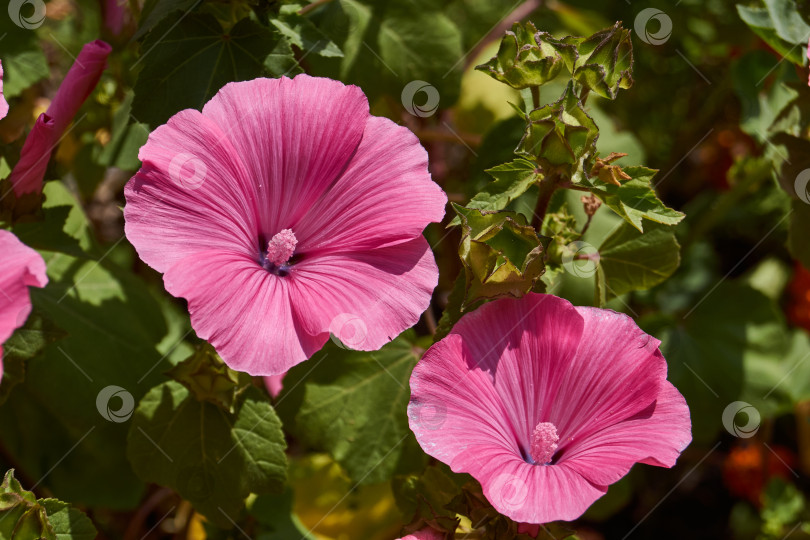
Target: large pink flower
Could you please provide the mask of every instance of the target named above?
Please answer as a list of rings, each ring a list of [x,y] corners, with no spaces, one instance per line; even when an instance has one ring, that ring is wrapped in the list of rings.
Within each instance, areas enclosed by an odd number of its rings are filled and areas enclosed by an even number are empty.
[[[43,182],[50,156],[80,108],[96,86],[106,66],[107,58],[112,48],[104,41],[96,40],[85,45],[64,79],[46,112],[40,115],[25,141],[19,161],[9,176],[15,193],[18,197],[27,193],[37,193],[41,191]]]
[[[2,343],[6,341],[16,329],[23,325],[31,310],[31,302],[27,286],[44,287],[48,281],[45,264],[41,256],[35,251],[22,243],[13,233],[0,229],[0,251],[3,257],[0,269],[0,379],[2,379],[2,358],[3,354]]]
[[[225,85],[201,110],[183,110],[153,132],[139,154],[144,166],[126,187],[126,234],[144,261],[163,274],[167,291],[188,301],[192,324],[198,335],[211,342],[229,366],[256,375],[279,374],[310,357],[327,341],[330,331],[352,349],[375,350],[415,323],[428,305],[439,274],[422,231],[428,223],[442,220],[446,197],[427,172],[427,154],[411,132],[389,120],[369,115],[367,99],[359,88],[328,79],[300,75],[295,78],[262,79]]]
[[[414,369],[411,379],[410,425],[423,449],[458,472],[468,472],[480,482],[486,497],[498,511],[518,522],[537,523],[576,519],[637,462],[670,468],[691,440],[690,416],[685,400],[666,378],[667,364],[658,349],[659,341],[641,331],[630,317],[608,310],[573,306],[567,301],[550,295],[530,294],[522,298],[493,301],[461,319],[450,335],[430,348]]]

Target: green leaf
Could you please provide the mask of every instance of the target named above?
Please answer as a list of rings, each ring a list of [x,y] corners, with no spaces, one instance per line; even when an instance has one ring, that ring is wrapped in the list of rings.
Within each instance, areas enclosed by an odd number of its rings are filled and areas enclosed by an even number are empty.
[[[694,440],[701,444],[713,441],[719,431],[723,430],[722,415],[726,406],[739,398],[744,386],[745,366],[758,362],[771,362],[780,363],[790,350],[791,340],[783,318],[777,306],[762,293],[746,285],[726,281],[705,291],[683,312],[660,326],[651,319],[642,320],[642,327],[662,339],[661,350],[669,365],[669,379],[683,394],[692,409],[702,412],[692,416]]]
[[[511,31],[507,31],[501,42],[497,55],[485,64],[475,67],[494,78],[517,89],[540,86],[555,78],[566,64],[572,68],[576,57],[576,49],[573,45],[565,43],[544,32],[538,32],[533,23],[529,22],[522,24],[515,21]]]
[[[135,471],[142,479],[170,487],[192,503],[197,510],[219,526],[230,528],[245,509],[244,499],[251,493],[281,492],[286,479],[286,446],[280,422],[266,396],[253,386],[246,389],[232,413],[208,401],[199,401],[184,385],[170,380],[151,389],[140,402],[131,423],[127,447],[127,455]]]
[[[517,159],[511,162],[485,170],[496,180],[489,184],[480,192],[474,196],[465,207],[485,211],[496,211],[505,209],[511,202],[524,193],[542,177],[535,165],[524,159]],[[457,215],[448,226],[453,226],[462,223]]]
[[[15,461],[31,476],[43,479],[41,484],[60,498],[83,504],[97,504],[114,509],[131,507],[139,501],[144,485],[132,471],[122,451],[126,438],[126,425],[103,417],[107,411],[97,409],[97,396],[108,386],[119,386],[138,400],[147,389],[165,379],[161,374],[168,362],[154,347],[168,332],[159,306],[141,281],[112,263],[105,248],[95,259],[83,253],[75,246],[85,244],[88,223],[80,207],[59,181],[45,184],[46,202],[64,210],[67,217],[59,231],[63,236],[74,240],[69,253],[41,249],[50,281],[44,289],[30,289],[34,312],[42,313],[67,334],[65,338],[47,345],[42,352],[27,362],[25,382],[17,386],[0,409],[0,431],[3,435],[3,445]],[[48,229],[33,235],[20,235],[24,243],[38,235],[40,241],[48,240]],[[116,397],[116,402],[107,406],[116,410],[122,401]],[[124,410],[121,420],[128,418]]]
[[[418,475],[398,476],[393,479],[392,485],[397,505],[406,517],[420,526],[427,525],[439,530],[455,531],[458,520],[455,512],[447,508],[448,504],[461,493],[461,488],[470,479],[469,475],[454,474],[444,463],[427,467],[424,472]]]
[[[478,210],[465,208],[454,203],[453,207],[461,219],[462,229],[462,239],[459,249],[459,255],[465,270],[466,286],[465,306],[480,299],[507,296],[521,297],[532,289],[545,269],[543,257],[546,248],[534,228],[528,225],[524,215],[513,212],[482,212]]]
[[[326,57],[343,57],[341,49],[310,21],[297,13],[301,6],[297,4],[283,5],[277,18],[271,19],[270,23],[277,29],[287,42],[297,47],[307,54],[312,53]]]
[[[763,522],[762,531],[765,538],[786,538],[792,536],[792,530],[796,529],[794,523],[800,519],[802,514],[805,510],[806,502],[804,495],[790,482],[778,477],[774,477],[768,483],[763,492],[762,499],[763,506],[761,512]]]
[[[134,171],[140,168],[142,162],[138,159],[139,149],[147,142],[149,130],[146,124],[129,121],[134,95],[130,90],[114,114],[112,124],[111,139],[101,150],[96,157],[96,162],[105,167],[115,167],[128,171]]]
[[[176,112],[188,108],[200,109],[225,83],[256,78],[264,73],[266,57],[274,50],[277,40],[272,31],[247,18],[240,21],[226,32],[213,15],[192,13],[187,15],[176,13],[164,19],[144,40],[140,62],[144,63],[134,88],[135,96],[132,106],[132,114],[137,121],[146,123],[154,127],[166,122]]]
[[[684,218],[684,214],[665,206],[656,195],[651,181],[657,171],[643,167],[627,167],[622,170],[632,178],[619,186],[599,182],[589,188],[606,205],[641,232],[643,232],[642,218],[658,223],[669,225],[677,224]]]
[[[759,36],[784,57],[795,64],[803,65],[807,42],[810,35],[810,27],[801,18],[796,11],[795,3],[785,0],[765,0],[767,8],[749,7],[737,4],[737,11],[742,20]]]
[[[138,40],[151,30],[171,14],[175,12],[189,12],[202,3],[202,0],[147,0],[144,5],[140,15],[140,21],[138,30],[132,39]]]
[[[5,9],[0,15],[0,36],[3,36],[2,42],[3,93],[7,99],[19,96],[23,91],[37,82],[49,76],[50,72],[45,54],[39,42],[35,31],[21,28],[14,24]]]
[[[793,200],[788,233],[788,246],[793,257],[801,262],[805,268],[810,268],[810,243],[808,240],[808,233],[810,230],[810,203],[798,200]]]
[[[82,512],[61,501],[54,499],[40,499],[39,502],[43,507],[48,517],[49,522],[53,530],[56,540],[93,540],[97,537],[98,533],[91,520]]]
[[[606,98],[615,99],[620,88],[627,89],[633,85],[632,72],[633,61],[632,44],[629,30],[621,28],[621,23],[617,22],[613,27],[602,30],[583,40],[575,39],[569,41],[577,44],[578,57],[574,66],[574,79],[584,87]]]
[[[255,540],[287,540],[291,538],[296,538],[302,540],[317,540],[311,533],[294,512],[293,506],[294,492],[292,488],[288,488],[281,494],[261,495],[257,497],[250,507],[249,512],[260,525],[260,531]]]
[[[567,177],[571,178],[581,162],[593,154],[598,133],[598,129],[592,118],[584,110],[573,89],[573,84],[569,83],[562,97],[556,102],[534,110],[529,113],[529,123],[516,151],[517,154],[536,159],[543,169],[545,174],[550,175],[559,169]]]
[[[419,451],[408,425],[406,410],[410,395],[409,386],[410,374],[422,351],[406,337],[400,336],[376,352],[362,352],[342,349],[335,346],[324,349],[307,362],[293,368],[285,377],[284,390],[278,399],[278,411],[287,429],[306,446],[328,452],[346,471],[354,483],[363,485],[386,481],[410,463],[406,460],[418,459],[417,467],[424,465],[424,454]]]
[[[599,246],[599,263],[597,267],[597,297],[602,305],[610,299],[631,291],[649,289],[665,280],[675,272],[680,262],[680,248],[674,233],[670,227],[660,226],[648,226],[645,232],[641,233],[627,223],[623,224]]]
[[[3,482],[0,486],[0,538],[11,540],[43,539],[48,540],[93,540],[98,533],[90,520],[80,511],[61,501],[54,499],[37,499],[33,493],[23,489],[14,476],[14,469],[6,472]]]
[[[24,326],[18,329],[14,333],[2,346],[3,352],[2,383],[0,383],[0,404],[6,401],[13,387],[22,382],[25,377],[25,363],[40,354],[48,344],[65,337],[66,333],[60,329],[51,321],[44,317],[39,313],[32,313],[28,318]]]

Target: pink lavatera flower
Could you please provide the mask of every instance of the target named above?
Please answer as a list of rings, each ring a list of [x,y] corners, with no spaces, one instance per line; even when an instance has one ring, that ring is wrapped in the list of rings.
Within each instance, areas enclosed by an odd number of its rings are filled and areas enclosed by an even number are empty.
[[[10,178],[15,194],[19,196],[28,193],[37,193],[41,191],[48,163],[51,155],[81,106],[96,86],[106,66],[107,58],[111,51],[111,47],[103,41],[97,40],[85,45],[64,79],[46,112],[40,115],[31,131],[27,137],[22,150],[20,160],[11,172]]]
[[[286,372],[284,372],[276,375],[266,376],[263,378],[266,389],[270,396],[274,399],[278,397],[283,389],[283,380],[286,375]]]
[[[0,253],[2,253],[2,266],[0,266],[0,381],[2,377],[2,362],[3,352],[2,345],[12,334],[16,329],[23,325],[31,310],[31,304],[28,286],[43,287],[47,284],[46,267],[42,258],[37,252],[25,245],[11,232],[4,230],[0,230]]]
[[[667,364],[658,349],[659,341],[641,331],[630,317],[609,310],[573,306],[567,301],[550,295],[530,294],[520,299],[505,299],[492,302],[463,317],[448,336],[430,348],[416,366],[411,377],[411,399],[408,411],[410,426],[426,453],[448,464],[456,472],[468,472],[481,483],[484,494],[496,510],[518,522],[538,524],[577,518],[638,462],[670,468],[691,440],[691,425],[688,407],[683,397],[667,379]]]
[[[3,71],[2,64],[0,61],[0,119],[4,118],[7,115],[9,108],[7,101],[5,99],[3,92]]]
[[[369,115],[367,99],[359,88],[328,79],[300,75],[294,78],[259,79],[225,85],[201,110],[183,110],[153,132],[139,154],[144,166],[126,186],[126,235],[146,263],[164,275],[165,288],[175,296],[187,299],[193,327],[200,337],[209,341],[230,367],[256,375],[280,374],[316,353],[332,333],[353,350],[376,350],[419,320],[439,279],[434,257],[422,233],[428,223],[442,220],[447,197],[428,174],[426,153],[413,133],[389,120]]]

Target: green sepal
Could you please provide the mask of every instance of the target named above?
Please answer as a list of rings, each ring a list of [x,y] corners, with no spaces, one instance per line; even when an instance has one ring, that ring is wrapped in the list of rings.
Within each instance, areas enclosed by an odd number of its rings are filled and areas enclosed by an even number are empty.
[[[236,403],[242,392],[251,385],[252,379],[248,374],[235,371],[228,367],[221,359],[211,345],[204,342],[192,355],[169,370],[166,374],[170,377],[184,385],[198,400],[211,402],[233,414]]]
[[[528,224],[524,216],[515,212],[483,212],[453,204],[454,209],[461,219],[463,235],[459,250],[459,255],[465,270],[466,286],[465,305],[480,299],[508,296],[521,297],[530,291],[545,269],[543,258],[548,239],[539,237],[533,227]]]
[[[554,79],[566,65],[570,70],[576,60],[577,52],[574,46],[556,38],[545,32],[538,32],[533,23],[529,22],[523,24],[515,22],[511,31],[507,31],[501,42],[497,55],[486,63],[475,68],[488,74],[497,80],[517,89],[540,86]]]
[[[573,82],[570,82],[563,95],[558,101],[529,112],[529,122],[523,137],[516,150],[517,154],[535,159],[547,175],[558,172],[569,178],[574,176],[574,172],[581,168],[581,163],[595,152],[599,130],[595,122],[585,111],[573,88]]]
[[[619,21],[614,26],[598,32],[589,37],[577,42],[578,57],[574,66],[574,79],[585,88],[605,98],[615,99],[619,89],[628,89],[633,85],[632,72],[633,59],[632,46],[629,30],[622,28]]]

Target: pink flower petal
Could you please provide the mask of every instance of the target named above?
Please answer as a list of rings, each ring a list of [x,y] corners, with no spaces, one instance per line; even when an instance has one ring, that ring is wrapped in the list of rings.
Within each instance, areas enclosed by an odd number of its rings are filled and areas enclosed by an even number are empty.
[[[164,274],[164,281],[167,291],[173,295],[187,299],[192,325],[199,337],[210,342],[230,367],[255,375],[272,375],[281,373],[308,358],[322,347],[328,336],[309,336],[303,331],[290,303],[288,282],[265,270],[249,257],[239,254],[216,251],[200,253],[179,261]]]
[[[666,363],[657,348],[659,342],[641,331],[629,317],[608,310],[574,307],[565,300],[546,295],[530,294],[522,298],[492,301],[461,319],[451,334],[431,347],[415,367],[411,379],[411,401],[408,409],[409,423],[423,449],[458,472],[468,472],[480,482],[489,501],[500,512],[518,522],[537,523],[577,518],[636,462],[670,467],[691,439],[689,413],[683,398],[666,379]]]
[[[3,264],[0,270],[0,379],[2,379],[2,343],[6,341],[16,329],[22,326],[30,313],[31,309],[31,303],[27,286],[44,287],[48,281],[45,264],[41,256],[35,251],[22,243],[13,233],[0,229],[0,253],[3,253]]]
[[[301,317],[303,327],[309,334],[327,337],[330,332],[349,348],[357,350],[376,350],[406,329],[414,325],[430,303],[431,294],[438,281],[438,269],[427,241],[421,236],[408,242],[365,252],[356,252],[317,256],[299,263],[290,275],[292,301]]]
[[[411,240],[422,233],[426,221],[439,222],[443,217],[447,197],[438,185],[433,182],[427,168],[427,154],[413,133],[385,118],[370,117],[358,149],[337,181],[299,222],[295,227],[305,253],[333,252],[348,249],[369,249]]]
[[[217,124],[197,111],[185,110],[172,117],[167,124],[154,130],[139,154],[143,167],[125,188],[126,205],[124,210],[126,235],[136,248],[141,259],[159,272],[165,272],[180,260],[212,250],[240,253],[259,261],[263,247],[259,241],[259,210],[256,206],[257,195],[254,181],[235,149]]]
[[[429,527],[425,527],[411,534],[404,536],[396,540],[443,540],[445,537],[445,535]]]
[[[257,186],[256,193],[262,230],[268,239],[282,229],[291,228],[310,210],[313,204],[338,177],[357,148],[369,117],[367,99],[359,88],[324,78],[314,78],[302,74],[294,78],[260,79],[239,83],[231,83],[222,88],[203,108],[203,114],[219,125],[244,161]]]
[[[630,417],[646,409],[655,401],[666,379],[667,365],[658,348],[660,341],[642,331],[629,316],[609,310],[578,306],[577,310],[585,322],[583,336],[575,355],[560,384],[560,389],[550,416],[561,434],[559,460],[566,460],[568,444],[586,438],[607,426]]]
[[[612,425],[571,445],[567,451],[565,462],[569,467],[593,482],[607,485],[617,481],[625,475],[636,462],[665,467],[672,467],[680,454],[691,442],[691,424],[688,406],[684,398],[671,383],[665,381],[655,403],[630,418]]]
[[[103,41],[97,40],[85,45],[63,81],[46,112],[47,116],[40,117],[29,135],[23,148],[20,161],[12,171],[10,177],[15,193],[19,196],[26,193],[41,191],[45,173],[50,156],[81,106],[96,86],[106,66],[106,60],[111,51],[111,47]]]
[[[4,118],[7,115],[9,108],[7,101],[5,99],[3,92],[3,74],[2,63],[0,63],[0,119]]]
[[[281,392],[283,388],[283,380],[286,375],[286,372],[275,375],[267,376],[264,377],[265,386],[268,392],[275,400]]]

